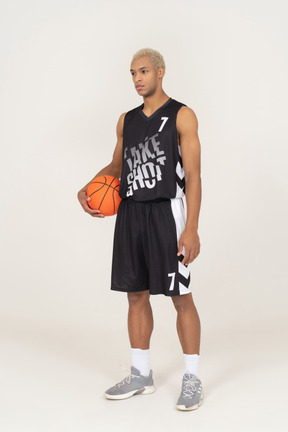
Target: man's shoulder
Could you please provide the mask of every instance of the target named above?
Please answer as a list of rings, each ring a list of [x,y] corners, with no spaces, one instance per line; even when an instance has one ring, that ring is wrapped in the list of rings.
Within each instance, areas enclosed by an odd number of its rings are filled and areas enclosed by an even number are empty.
[[[186,105],[182,105],[179,110],[178,113],[177,119],[180,121],[197,121],[197,117],[195,111],[190,107]]]

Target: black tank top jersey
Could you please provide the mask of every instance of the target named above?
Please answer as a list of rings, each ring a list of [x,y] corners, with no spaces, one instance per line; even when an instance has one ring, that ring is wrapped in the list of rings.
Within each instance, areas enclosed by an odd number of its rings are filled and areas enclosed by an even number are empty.
[[[143,111],[144,103],[137,107],[127,112],[124,119],[123,136],[122,169],[119,194],[122,199],[128,198],[138,201],[156,200],[159,198],[182,198],[185,194],[185,179],[180,147],[177,141],[176,119],[178,110],[182,107],[187,105],[177,101],[171,97],[148,118]]]

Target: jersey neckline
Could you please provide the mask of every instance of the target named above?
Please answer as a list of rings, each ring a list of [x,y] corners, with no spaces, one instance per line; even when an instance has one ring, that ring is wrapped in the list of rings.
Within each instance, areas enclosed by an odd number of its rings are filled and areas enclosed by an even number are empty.
[[[145,115],[145,113],[143,111],[144,103],[141,104],[139,111],[142,117],[143,117],[147,120],[149,120],[154,117],[157,113],[169,103],[172,99],[170,96],[169,99],[161,106],[151,115],[149,117]]]

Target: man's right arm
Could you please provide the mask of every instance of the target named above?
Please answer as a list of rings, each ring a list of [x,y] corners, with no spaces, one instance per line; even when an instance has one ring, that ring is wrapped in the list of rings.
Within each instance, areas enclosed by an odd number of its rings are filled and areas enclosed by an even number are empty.
[[[85,212],[89,213],[91,216],[104,217],[99,210],[93,210],[89,207],[87,203],[90,199],[86,194],[87,188],[90,183],[96,178],[103,175],[110,175],[115,177],[120,178],[122,170],[122,160],[123,138],[123,134],[124,118],[126,113],[122,113],[118,121],[116,129],[117,138],[117,142],[113,154],[112,161],[100,171],[78,192],[77,196],[79,201]]]

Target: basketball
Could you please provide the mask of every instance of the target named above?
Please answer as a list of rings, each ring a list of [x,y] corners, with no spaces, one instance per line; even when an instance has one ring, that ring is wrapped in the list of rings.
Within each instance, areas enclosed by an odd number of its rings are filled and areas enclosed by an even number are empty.
[[[95,178],[89,185],[88,184],[86,195],[90,197],[90,201],[87,201],[90,208],[94,210],[100,210],[100,212],[106,216],[116,215],[121,201],[119,194],[120,184],[120,180],[114,176],[106,175]]]

